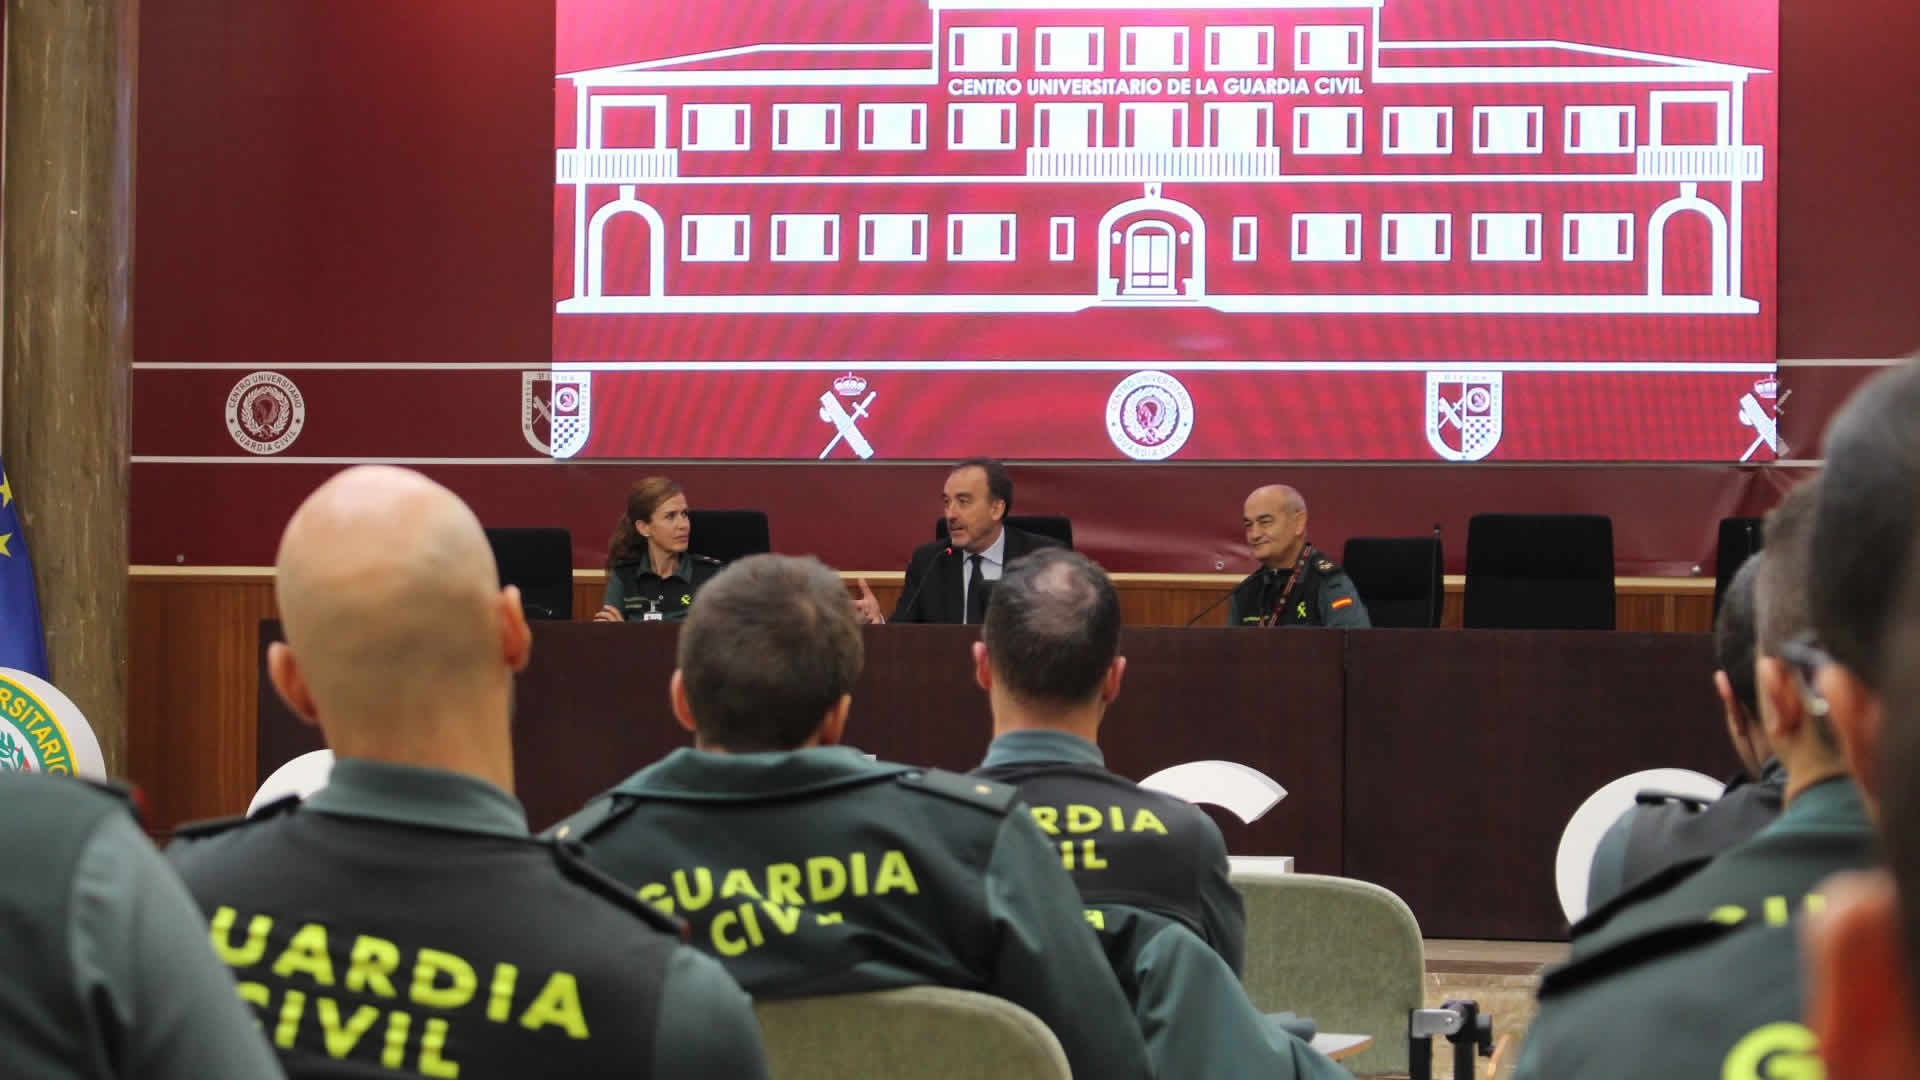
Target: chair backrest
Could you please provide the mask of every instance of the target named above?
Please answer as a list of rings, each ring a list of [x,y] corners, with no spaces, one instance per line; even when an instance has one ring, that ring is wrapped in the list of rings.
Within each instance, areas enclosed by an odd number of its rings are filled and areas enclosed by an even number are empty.
[[[1407,628],[1431,628],[1440,626],[1444,600],[1444,564],[1442,544],[1438,536],[1396,538],[1350,538],[1343,548],[1342,566],[1354,583],[1374,627]]]
[[[573,587],[571,534],[564,528],[487,528],[486,534],[497,564],[501,584],[519,586],[523,607],[529,618],[567,620],[572,618]]]
[[[760,510],[727,510],[693,509],[688,511],[690,534],[689,546],[691,551],[725,562],[772,551],[768,516]]]
[[[1008,515],[1004,521],[1010,527],[1056,540],[1069,549],[1073,548],[1073,533],[1070,520],[1067,516],[1049,515]],[[945,541],[949,536],[945,518],[936,519],[935,540]]]
[[[1007,1000],[968,991],[926,986],[884,991],[755,1003],[772,1080],[842,1080],[853,1077],[913,1078],[917,1080],[1072,1080],[1068,1062],[1056,1037],[1036,1016]]]
[[[1525,515],[1483,514],[1470,519],[1463,624],[1470,628],[1546,629],[1615,629],[1615,600],[1612,519],[1597,515]]]
[[[1408,1010],[1423,1007],[1425,969],[1423,937],[1413,913],[1397,895],[1377,885],[1353,879],[1253,869],[1235,869],[1230,879],[1244,896],[1248,928],[1243,983],[1254,1005],[1265,1013],[1288,1011],[1313,1018],[1320,1030],[1371,1035],[1373,1047],[1341,1063],[1357,1075],[1404,1074],[1409,1066],[1407,1038]]]
[[[1726,591],[1733,578],[1743,564],[1763,548],[1764,519],[1756,517],[1728,517],[1719,522],[1716,551],[1716,582],[1714,596],[1714,613],[1717,618]]]

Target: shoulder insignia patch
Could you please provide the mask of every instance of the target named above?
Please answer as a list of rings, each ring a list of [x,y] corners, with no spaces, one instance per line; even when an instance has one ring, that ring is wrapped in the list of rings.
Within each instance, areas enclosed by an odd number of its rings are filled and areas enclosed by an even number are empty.
[[[1331,610],[1340,610],[1346,607],[1353,605],[1354,599],[1349,596],[1344,596],[1337,599],[1333,600],[1329,606]]]
[[[1018,789],[998,782],[937,769],[903,773],[897,777],[897,782],[909,788],[944,797],[996,813],[1005,814],[1010,812],[1018,797]]]
[[[1656,789],[1645,789],[1636,792],[1636,803],[1643,805],[1660,805],[1674,803],[1682,804],[1696,810],[1705,808],[1717,800],[1679,792]]]
[[[691,554],[691,560],[696,563],[709,566],[720,566],[724,565],[721,560],[709,556],[697,554]]]
[[[1328,558],[1321,557],[1316,560],[1315,567],[1323,573],[1332,573],[1335,569],[1334,565]]]
[[[298,808],[302,800],[298,794],[290,794],[263,806],[251,815],[238,815],[187,823],[175,828],[174,839],[203,839],[243,827],[256,824],[290,813]]]

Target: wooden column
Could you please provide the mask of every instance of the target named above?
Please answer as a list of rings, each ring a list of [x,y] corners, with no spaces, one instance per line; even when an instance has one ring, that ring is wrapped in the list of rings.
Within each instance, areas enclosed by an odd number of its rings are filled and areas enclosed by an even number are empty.
[[[33,559],[53,680],[89,718],[111,773],[123,773],[127,695],[130,429],[129,406],[134,119],[137,0],[5,0],[4,190],[0,192],[0,304],[4,304],[0,367],[0,450]]]

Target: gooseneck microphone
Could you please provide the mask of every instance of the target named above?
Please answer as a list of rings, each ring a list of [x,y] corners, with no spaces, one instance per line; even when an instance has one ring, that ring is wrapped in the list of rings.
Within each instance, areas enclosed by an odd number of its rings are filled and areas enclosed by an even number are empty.
[[[913,603],[934,574],[935,568],[939,565],[941,560],[951,556],[953,552],[952,546],[948,544],[929,564],[926,571],[908,594],[901,604],[897,606],[896,611],[903,614],[911,612]]]
[[[1185,627],[1191,627],[1201,619],[1232,597],[1234,590],[1229,590],[1187,621]]]

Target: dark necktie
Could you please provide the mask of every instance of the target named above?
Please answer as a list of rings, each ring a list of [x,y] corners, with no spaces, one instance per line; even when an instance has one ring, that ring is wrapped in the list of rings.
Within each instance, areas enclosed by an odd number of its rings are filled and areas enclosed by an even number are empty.
[[[986,585],[982,565],[983,555],[973,554],[969,556],[971,567],[967,590],[965,621],[970,624],[978,624],[983,622],[987,604]]]

